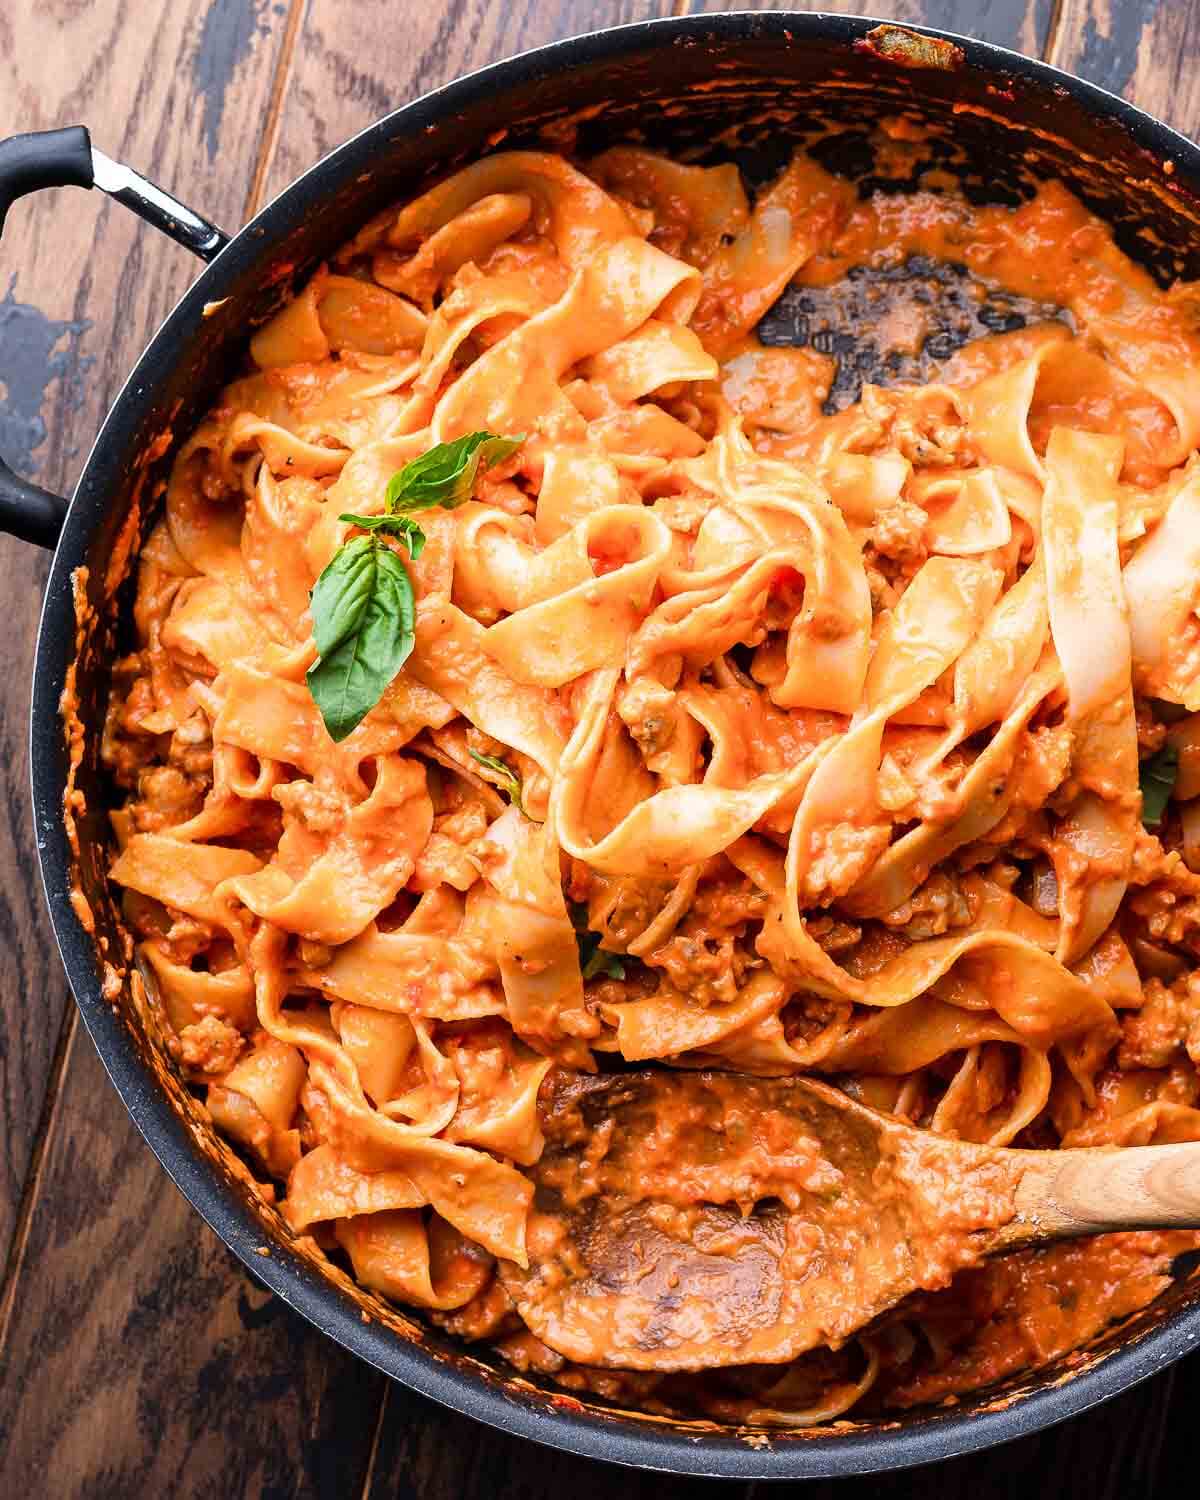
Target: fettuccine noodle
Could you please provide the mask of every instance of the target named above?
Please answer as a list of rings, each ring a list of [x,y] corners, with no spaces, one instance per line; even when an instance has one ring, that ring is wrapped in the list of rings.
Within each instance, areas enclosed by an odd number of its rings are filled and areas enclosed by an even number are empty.
[[[694,167],[627,147],[581,165],[528,151],[492,155],[365,227],[250,343],[250,363],[183,447],[139,567],[136,652],[116,665],[104,756],[123,790],[112,875],[181,1063],[220,1129],[277,1188],[282,1215],[370,1288],[577,1390],[747,1422],[820,1422],[862,1403],[933,1400],[1061,1352],[1155,1295],[1186,1236],[1114,1236],[968,1273],[844,1351],[819,1351],[781,1370],[664,1377],[574,1368],[526,1331],[496,1275],[497,1261],[524,1266],[546,1074],[628,1063],[830,1077],[860,1099],[939,1133],[1003,1145],[1135,1144],[1200,1139],[1200,701],[1200,324],[1192,290],[1161,291],[1056,184],[1017,210],[972,208],[951,193],[865,200],[803,155],[751,203],[733,166]],[[916,252],[960,260],[987,286],[1061,305],[1067,315],[973,342],[925,386],[867,387],[851,407],[826,415],[831,362],[809,350],[763,348],[753,329],[791,280],[828,286],[854,265],[889,266]],[[316,657],[309,593],[360,517],[381,514],[390,476],[436,445],[480,431],[522,439],[459,509],[422,511],[425,550],[406,564],[416,603],[413,652],[360,725],[335,744],[304,680]],[[1181,751],[1176,800],[1153,832],[1143,826],[1138,767],[1169,739]],[[997,1310],[1033,1306],[1047,1336],[1027,1348]],[[1054,1302],[1046,1289],[1088,1282],[1088,1265],[1110,1292]]]

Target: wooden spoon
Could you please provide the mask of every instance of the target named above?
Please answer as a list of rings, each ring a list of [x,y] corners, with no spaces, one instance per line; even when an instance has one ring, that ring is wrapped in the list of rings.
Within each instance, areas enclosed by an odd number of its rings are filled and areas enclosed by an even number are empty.
[[[945,1286],[956,1271],[1018,1246],[1118,1229],[1200,1227],[1200,1145],[1043,1151],[1006,1150],[941,1138],[858,1104],[837,1089],[811,1080],[663,1070],[590,1077],[551,1073],[540,1100],[547,1147],[536,1169],[528,1271],[506,1262],[500,1272],[530,1330],[550,1348],[577,1362],[633,1369],[680,1370],[787,1361],[819,1345],[837,1346],[912,1292]]]

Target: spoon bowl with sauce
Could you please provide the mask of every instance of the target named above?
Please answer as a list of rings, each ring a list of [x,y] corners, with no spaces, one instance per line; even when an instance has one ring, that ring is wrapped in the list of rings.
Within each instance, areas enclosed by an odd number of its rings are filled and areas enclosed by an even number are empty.
[[[834,1087],[808,1079],[649,1070],[587,1078],[550,1074],[542,1098],[546,1148],[537,1168],[527,1270],[505,1262],[501,1274],[526,1324],[551,1350],[583,1364],[670,1372],[791,1360],[817,1346],[837,1347],[914,1292],[944,1288],[955,1273],[996,1254],[1058,1239],[1116,1230],[1200,1227],[1200,1145],[1043,1151],[1001,1149],[938,1136],[861,1105]]]

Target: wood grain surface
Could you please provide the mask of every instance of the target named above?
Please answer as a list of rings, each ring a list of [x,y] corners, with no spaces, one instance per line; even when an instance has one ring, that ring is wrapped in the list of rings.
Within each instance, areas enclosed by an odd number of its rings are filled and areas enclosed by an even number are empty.
[[[92,125],[96,144],[188,198],[219,221],[239,222],[256,163],[264,106],[282,54],[282,35],[267,6],[249,7],[244,0],[178,0],[146,7],[117,0],[49,4],[44,0],[0,0],[0,135],[76,122]],[[0,447],[9,462],[54,490],[69,488],[115,393],[151,333],[197,273],[194,260],[101,196],[67,188],[21,200],[10,213],[0,254],[0,346],[5,394],[0,413]],[[0,1265],[8,1262],[65,1019],[75,1021],[41,900],[28,806],[27,738],[29,675],[47,560],[33,549],[0,536],[0,597],[5,601],[7,663],[0,716],[0,1036]]]
[[[45,559],[0,537],[0,592],[8,604],[8,670],[0,686],[0,1267],[0,1496],[128,1500],[144,1496],[431,1500],[690,1499],[713,1488],[571,1459],[479,1427],[385,1381],[310,1329],[253,1281],[178,1195],[141,1141],[70,1009],[37,885],[26,785],[28,679]],[[230,228],[340,140],[398,104],[469,69],[559,36],[662,14],[723,8],[700,0],[100,0],[0,0],[0,133],[83,122],[110,154],[120,156]],[[55,488],[70,485],[102,415],[143,343],[196,271],[185,255],[98,198],[63,189],[17,205],[0,248],[0,451]],[[1094,1414],[1003,1450],[907,1475],[806,1486],[812,1500],[884,1500],[927,1492],[939,1500],[1181,1498],[1195,1493],[1200,1358],[1194,1357]],[[872,13],[964,31],[1041,56],[1127,95],[1186,131],[1200,132],[1200,87],[1192,57],[1200,0],[874,0]],[[756,1486],[727,1485],[721,1493],[747,1497]]]

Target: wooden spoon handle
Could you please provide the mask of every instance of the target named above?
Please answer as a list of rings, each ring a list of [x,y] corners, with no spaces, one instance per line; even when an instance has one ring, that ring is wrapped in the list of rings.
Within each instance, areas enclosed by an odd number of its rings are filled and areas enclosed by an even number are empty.
[[[1178,1144],[1155,1147],[1078,1149],[1029,1153],[1016,1194],[1017,1217],[1005,1239],[1047,1239],[1113,1230],[1151,1228],[1200,1228],[1200,1144]]]

